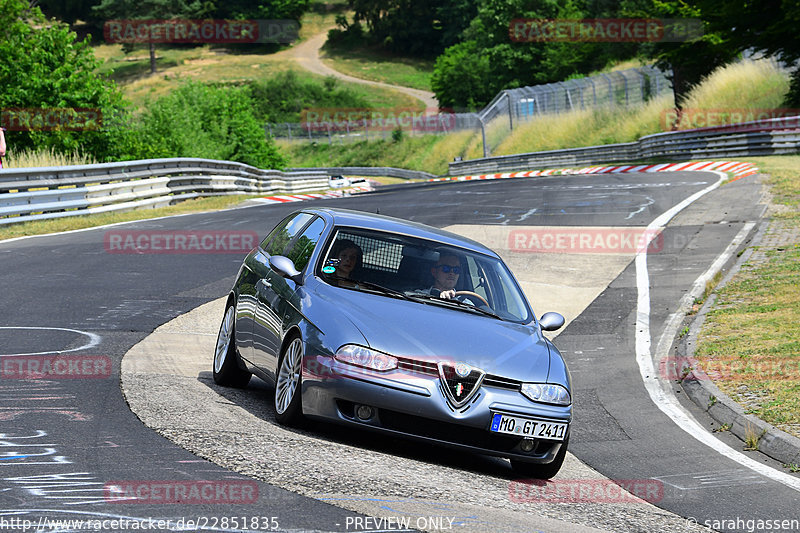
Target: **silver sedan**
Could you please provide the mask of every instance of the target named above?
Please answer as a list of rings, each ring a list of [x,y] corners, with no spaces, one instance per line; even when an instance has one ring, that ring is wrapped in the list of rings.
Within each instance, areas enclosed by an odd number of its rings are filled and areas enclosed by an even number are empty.
[[[497,254],[477,242],[432,227],[383,216],[338,209],[304,209],[288,216],[245,258],[228,299],[214,355],[213,374],[218,385],[245,387],[253,374],[273,384],[277,422],[291,426],[303,420],[322,420],[510,459],[513,468],[522,475],[539,478],[554,477],[563,463],[569,440],[572,417],[572,393],[569,373],[561,354],[541,332],[561,328],[565,320],[558,313],[547,313],[537,320],[512,274]]]

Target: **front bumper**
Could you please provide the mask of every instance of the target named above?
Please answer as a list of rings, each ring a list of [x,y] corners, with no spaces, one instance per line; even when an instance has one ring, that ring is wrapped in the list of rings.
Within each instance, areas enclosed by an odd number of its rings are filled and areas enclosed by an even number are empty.
[[[402,369],[385,372],[377,372],[338,362],[330,356],[306,356],[303,369],[302,398],[303,411],[306,416],[427,442],[469,450],[474,452],[536,463],[550,463],[561,448],[562,441],[534,439],[531,451],[524,451],[520,446],[525,439],[519,436],[489,432],[492,415],[498,413],[558,422],[571,423],[572,407],[540,404],[530,401],[517,390],[485,383],[467,404],[457,409],[447,401],[438,376]],[[374,413],[364,420],[357,415],[357,406],[369,406]]]

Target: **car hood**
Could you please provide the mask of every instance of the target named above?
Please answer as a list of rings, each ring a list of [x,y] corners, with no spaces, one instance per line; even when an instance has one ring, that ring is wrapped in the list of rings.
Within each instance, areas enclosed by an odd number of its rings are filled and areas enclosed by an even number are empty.
[[[360,330],[371,348],[393,355],[434,362],[444,361],[463,362],[479,368],[489,374],[525,381],[546,381],[549,372],[550,354],[547,345],[536,328],[463,311],[450,309],[434,304],[426,304],[348,290],[339,300],[337,311]],[[347,298],[346,306],[341,298]]]

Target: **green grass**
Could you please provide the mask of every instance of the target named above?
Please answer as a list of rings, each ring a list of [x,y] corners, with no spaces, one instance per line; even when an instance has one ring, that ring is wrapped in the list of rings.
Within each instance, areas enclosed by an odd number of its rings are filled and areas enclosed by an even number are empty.
[[[117,223],[188,213],[214,211],[227,208],[249,199],[259,197],[264,195],[237,195],[233,196],[220,196],[188,200],[172,206],[159,208],[100,214],[75,216],[51,220],[32,221],[4,226],[0,226],[0,240],[24,236],[46,234],[94,227]]]
[[[149,57],[146,50],[138,50],[130,57],[126,57],[119,45],[103,45],[95,48],[96,54],[104,60],[100,72],[112,72],[111,77],[117,81],[125,97],[136,107],[141,107],[154,100],[171,92],[182,79],[211,83],[237,83],[269,79],[277,73],[294,70],[301,81],[312,81],[320,85],[324,85],[325,77],[304,71],[284,52],[273,53],[228,54],[207,46],[190,49],[174,49],[159,47],[157,51],[159,70],[155,75],[149,75]],[[346,88],[360,96],[373,108],[416,108],[420,105],[418,99],[392,90],[355,83],[337,81],[337,87]]]
[[[295,70],[301,80],[312,80],[321,85],[326,81],[324,77],[306,72],[294,61],[291,46],[276,52],[270,51],[268,46],[233,50],[220,46],[203,45],[194,47],[162,45],[156,47],[157,73],[150,76],[149,51],[146,45],[137,46],[130,54],[125,54],[121,44],[99,44],[93,47],[96,57],[102,62],[97,71],[108,75],[118,83],[125,97],[136,107],[145,106],[149,102],[167,94],[182,80],[191,80],[208,83],[237,83],[267,79],[279,72]],[[370,108],[420,108],[421,104],[416,98],[391,90],[361,84],[338,81],[337,85],[363,97]],[[300,39],[294,45],[304,42],[310,37],[335,26],[335,15],[346,10],[346,2],[339,0],[324,2],[314,2],[310,11],[305,14],[301,22]]]
[[[487,126],[487,140],[493,156],[636,141],[643,136],[666,131],[668,114],[675,106],[669,93],[639,106],[624,108],[581,110],[536,118],[528,122],[516,123],[513,131],[509,131],[507,119],[502,116]],[[698,109],[768,109],[780,106],[788,88],[788,75],[778,70],[769,62],[744,61],[718,70],[695,89],[690,95],[686,105]],[[459,132],[454,139],[446,141],[442,136],[429,136],[425,150],[436,167],[420,168],[420,164],[424,159],[414,152],[403,149],[405,139],[398,148],[401,154],[407,154],[406,160],[396,152],[347,143],[340,146],[335,154],[325,153],[323,158],[313,149],[291,147],[289,155],[294,166],[312,166],[319,161],[336,160],[344,161],[367,157],[364,164],[397,166],[425,170],[436,173],[446,173],[446,163],[456,156],[471,159],[484,157],[480,131]]]
[[[800,437],[800,315],[800,199],[800,155],[747,158],[768,174],[776,212],[769,231],[785,230],[793,235],[789,240],[773,247],[761,246],[767,260],[760,262],[748,261],[734,278],[717,292],[717,298],[700,334],[697,355],[706,369],[718,369],[724,377],[715,381],[718,387],[735,399],[745,401],[747,393],[759,395],[758,405],[748,411],[766,421]]]
[[[390,137],[385,140],[348,142],[330,145],[325,141],[320,141],[314,144],[303,141],[290,142],[279,140],[278,145],[281,150],[289,159],[289,167],[324,166],[391,166],[442,174],[447,173],[447,163],[457,156],[465,157],[475,133],[471,132],[460,132],[449,135],[404,136],[400,142],[393,142]]]
[[[352,76],[368,80],[403,86],[427,91],[431,91],[431,78],[434,64],[433,60],[427,60],[397,56],[374,48],[365,47],[355,48],[338,48],[324,47],[321,57],[326,64],[336,70]]]
[[[335,27],[335,18],[337,14],[343,14],[347,12],[348,7],[347,0],[330,0],[326,1],[315,1],[311,3],[311,9],[302,17],[300,32],[299,31],[300,43],[311,37],[329,29]]]

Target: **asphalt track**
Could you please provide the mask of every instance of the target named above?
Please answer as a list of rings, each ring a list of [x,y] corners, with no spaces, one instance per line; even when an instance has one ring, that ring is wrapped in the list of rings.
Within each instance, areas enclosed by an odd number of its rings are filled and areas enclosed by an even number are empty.
[[[109,377],[94,379],[33,381],[0,379],[0,518],[123,516],[171,518],[253,516],[277,517],[280,529],[342,531],[357,517],[354,513],[259,482],[259,513],[236,505],[131,503],[109,501],[107,483],[122,480],[243,480],[240,476],[200,459],[149,430],[129,410],[119,390],[118,373],[122,355],[161,324],[227,292],[242,256],[226,254],[108,254],[102,242],[108,228],[0,243],[0,284],[3,288],[0,337],[0,354],[34,354],[80,349],[70,353],[108,357],[113,369]],[[691,437],[655,407],[644,389],[634,355],[637,295],[635,267],[631,264],[559,335],[558,344],[569,361],[575,386],[576,414],[571,452],[611,479],[655,479],[663,482],[663,495],[655,504],[665,509],[727,531],[747,531],[749,520],[798,519],[797,492],[724,457]],[[718,179],[714,173],[671,173],[539,178],[433,185],[314,203],[379,212],[441,227],[461,224],[559,226],[647,226],[655,217]],[[761,216],[759,187],[752,176],[724,186],[698,200],[670,222],[658,253],[649,254],[652,343],[657,344],[664,324],[683,294],[746,225]],[[124,224],[126,230],[165,230],[252,231],[262,235],[297,205],[276,205]],[[691,404],[683,406],[709,429],[713,423]],[[740,450],[737,439],[721,433],[718,437]],[[759,454],[750,454],[760,462],[781,468]]]

